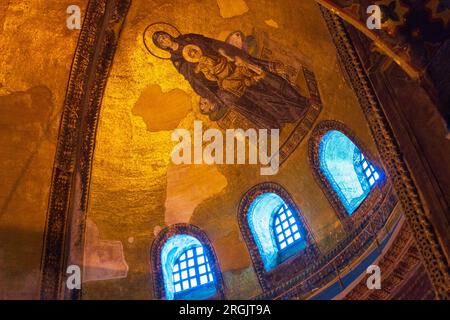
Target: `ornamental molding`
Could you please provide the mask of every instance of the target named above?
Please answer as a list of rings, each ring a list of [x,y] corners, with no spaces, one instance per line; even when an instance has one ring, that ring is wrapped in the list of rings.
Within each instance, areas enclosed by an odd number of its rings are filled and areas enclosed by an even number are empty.
[[[68,291],[65,286],[66,266],[70,264],[82,265],[85,222],[92,163],[97,125],[103,95],[108,75],[117,45],[122,25],[132,0],[89,0],[73,61],[68,82],[66,95],[63,107],[50,189],[43,245],[41,265],[40,299],[81,299],[81,290]]]

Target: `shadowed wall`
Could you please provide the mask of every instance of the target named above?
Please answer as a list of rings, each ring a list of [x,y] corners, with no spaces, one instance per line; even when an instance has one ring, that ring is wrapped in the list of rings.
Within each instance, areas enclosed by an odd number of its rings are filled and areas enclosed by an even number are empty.
[[[7,298],[21,299],[26,298],[38,299],[42,243],[55,149],[58,136],[58,129],[67,82],[79,31],[67,29],[66,24],[68,2],[63,0],[43,1],[28,0],[24,1],[1,1],[0,8],[0,122],[0,182],[0,299]],[[69,3],[78,5],[83,10],[88,0],[76,0]]]

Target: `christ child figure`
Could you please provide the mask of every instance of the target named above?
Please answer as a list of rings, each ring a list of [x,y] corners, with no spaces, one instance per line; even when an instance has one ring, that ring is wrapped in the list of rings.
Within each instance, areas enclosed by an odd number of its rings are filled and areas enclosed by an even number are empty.
[[[237,56],[233,57],[228,56],[223,49],[219,49],[220,56],[216,60],[203,54],[202,50],[198,46],[190,44],[185,46],[183,50],[183,57],[186,61],[197,64],[195,69],[195,73],[202,73],[208,80],[217,82],[220,88],[225,90],[239,97],[243,95],[246,89],[265,77],[264,71],[259,67],[245,61],[241,58]]]

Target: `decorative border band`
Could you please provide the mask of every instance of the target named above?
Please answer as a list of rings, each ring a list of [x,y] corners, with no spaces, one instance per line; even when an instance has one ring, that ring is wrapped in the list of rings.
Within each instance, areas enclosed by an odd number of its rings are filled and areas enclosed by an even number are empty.
[[[90,0],[88,4],[71,69],[61,120],[51,184],[42,252],[40,294],[41,299],[81,299],[81,290],[75,290],[67,297],[63,279],[65,272],[65,266],[71,254],[77,256],[77,260],[81,264],[82,253],[73,251],[82,251],[83,247],[85,214],[87,206],[89,185],[97,124],[100,108],[108,73],[110,69],[123,22],[130,6],[131,0]],[[78,250],[72,250],[75,243]],[[75,218],[75,211],[79,214]]]

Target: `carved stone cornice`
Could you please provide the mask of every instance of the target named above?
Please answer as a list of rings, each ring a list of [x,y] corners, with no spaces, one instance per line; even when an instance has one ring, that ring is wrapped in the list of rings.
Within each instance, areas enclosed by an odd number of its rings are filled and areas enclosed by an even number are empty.
[[[388,300],[395,299],[396,295],[406,286],[416,281],[415,277],[417,277],[421,272],[425,272],[423,266],[420,256],[414,241],[412,232],[408,225],[404,224],[389,250],[384,255],[377,263],[381,271],[381,289],[377,290],[368,290],[365,278],[346,295],[344,299],[351,300]],[[435,296],[429,280],[420,277],[421,282],[421,287],[413,298],[421,299]],[[401,293],[407,298],[411,297],[409,292]]]
[[[449,290],[450,286],[448,262],[438,240],[437,234],[425,211],[425,207],[406,163],[402,157],[402,153],[386,117],[354,47],[340,18],[323,7],[321,7],[322,12],[325,19],[341,60],[349,76],[353,87],[373,135],[381,157],[400,200],[408,223],[413,231],[414,237],[425,267],[436,292],[436,297],[442,299],[450,299]]]

